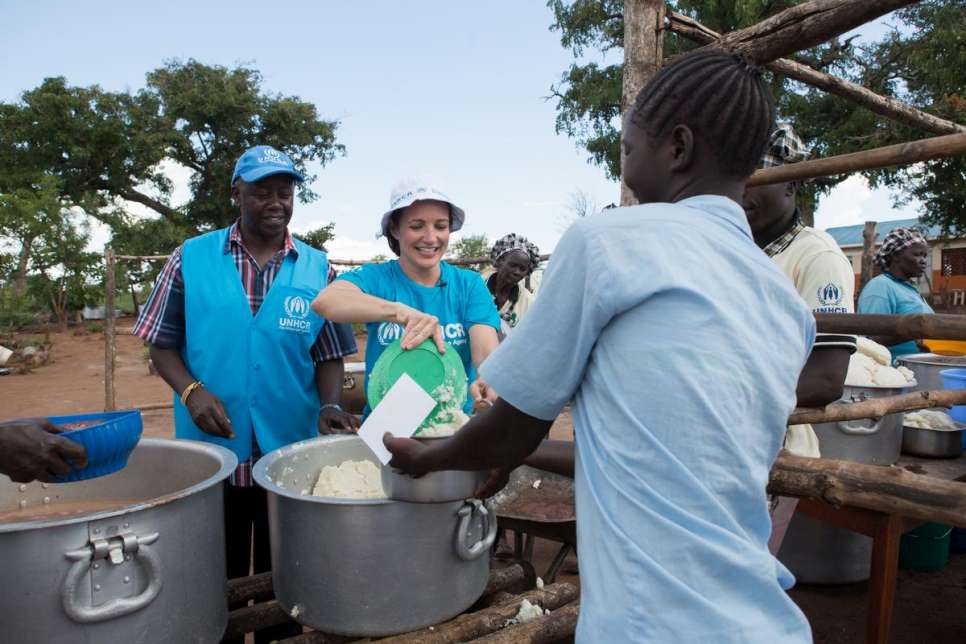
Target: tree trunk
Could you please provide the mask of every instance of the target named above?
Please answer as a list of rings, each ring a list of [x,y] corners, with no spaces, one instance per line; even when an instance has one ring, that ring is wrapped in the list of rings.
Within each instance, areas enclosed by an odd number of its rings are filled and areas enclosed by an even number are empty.
[[[754,25],[725,35],[712,46],[739,52],[755,63],[763,65],[795,52],[815,46],[899,8],[913,4],[919,0],[811,0],[802,4],[793,6]]]
[[[900,165],[906,165],[941,158],[954,157],[966,153],[966,132],[923,139],[850,153],[757,170],[748,180],[746,186],[752,186],[772,184],[845,174]]]
[[[105,337],[105,365],[104,374],[105,396],[105,411],[112,411],[116,409],[116,395],[114,383],[114,376],[116,356],[115,334],[116,330],[115,317],[115,258],[112,246],[106,246],[105,253],[105,323],[104,329]]]
[[[876,226],[876,222],[872,221],[867,221],[864,226],[863,233],[863,249],[861,261],[861,270],[859,287],[856,292],[858,294],[872,276],[873,258],[875,250]]]
[[[835,506],[846,506],[899,515],[918,520],[945,523],[960,527],[966,526],[966,484],[913,473],[902,468],[860,464],[847,461],[819,458],[804,458],[781,451],[771,471],[768,490],[772,494],[820,499]]]
[[[956,340],[966,340],[966,316],[951,314],[912,314],[900,315],[860,314],[848,315],[819,313],[815,315],[818,332],[822,333],[879,336],[897,336],[909,338],[926,338]]]
[[[651,75],[662,66],[663,54],[663,26],[666,8],[663,0],[624,0],[624,58],[621,112],[622,116],[632,107],[637,96]],[[623,176],[623,146],[621,146],[622,166],[621,194],[620,201],[622,206],[633,205],[638,203],[633,194],[627,186]]]
[[[845,98],[866,108],[873,112],[907,125],[935,134],[940,135],[966,131],[966,126],[961,125],[924,112],[893,98],[879,95],[860,85],[831,75],[795,61],[783,58],[767,64],[768,69],[786,77],[811,85],[832,94]],[[720,34],[685,15],[669,12],[669,29],[694,42],[701,44],[713,44],[721,38]]]
[[[19,253],[17,267],[14,276],[13,284],[15,296],[22,297],[26,292],[26,287],[27,269],[32,249],[32,244],[35,238],[31,237],[22,241],[22,247]]]

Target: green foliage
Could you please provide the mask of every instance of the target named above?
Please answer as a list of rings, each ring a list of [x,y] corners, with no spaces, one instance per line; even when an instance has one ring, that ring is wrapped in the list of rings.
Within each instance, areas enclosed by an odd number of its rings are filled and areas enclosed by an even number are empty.
[[[113,228],[111,243],[117,255],[140,256],[153,256],[168,255],[188,237],[194,232],[183,223],[175,223],[161,217],[148,219],[136,219],[117,223]],[[120,290],[133,285],[137,288],[153,284],[164,263],[160,260],[127,260],[117,262],[115,280]]]
[[[895,13],[898,26],[881,41],[861,47],[837,39],[795,55],[797,59],[813,67],[862,84],[876,92],[902,99],[921,109],[960,123],[966,121],[966,37],[966,6],[959,0],[925,0]],[[619,133],[622,63],[606,65],[584,59],[589,50],[620,55],[623,31],[622,0],[549,0],[555,19],[551,29],[560,32],[561,44],[572,51],[577,60],[550,90],[557,101],[556,130],[572,137],[613,180],[620,177]],[[926,133],[887,120],[847,101],[769,73],[767,77],[779,108],[780,117],[791,122],[819,156],[846,153],[930,136]],[[966,160],[962,156],[901,168],[892,168],[864,173],[872,184],[893,188],[899,201],[917,199],[925,205],[924,219],[952,231],[966,232]],[[675,0],[669,6],[722,33],[748,26],[804,0]],[[838,178],[809,183],[800,194],[801,204],[808,209]],[[665,32],[664,49],[666,57],[696,47],[670,32]]]
[[[461,260],[472,259],[482,257],[488,257],[490,250],[490,244],[486,234],[465,235],[453,243],[449,251],[449,255],[452,259]]]
[[[172,223],[195,232],[226,226],[236,217],[229,204],[229,183],[235,161],[246,148],[259,144],[274,145],[291,155],[300,171],[307,174],[308,163],[328,163],[344,150],[335,140],[336,122],[319,119],[315,106],[297,98],[264,93],[260,72],[243,65],[232,69],[192,61],[172,61],[147,74],[147,86],[135,93],[106,91],[97,86],[73,87],[63,78],[48,78],[37,88],[24,92],[19,102],[0,105],[0,193],[30,185],[43,175],[57,178],[63,199],[110,224],[128,223],[118,200],[134,201],[154,210]],[[161,170],[161,161],[172,162],[191,170],[192,200],[178,209],[170,203],[172,184]],[[304,183],[298,194],[303,203],[318,197]]]
[[[17,295],[12,288],[0,288],[0,330],[17,329],[28,326],[37,322],[39,317],[37,312],[38,307],[29,295]]]
[[[298,239],[311,246],[320,250],[325,251],[325,244],[334,238],[334,223],[330,223],[307,232],[293,235]]]
[[[37,302],[45,302],[61,327],[66,327],[69,313],[96,303],[100,295],[100,281],[103,263],[100,254],[85,251],[90,235],[88,222],[83,220],[76,222],[72,216],[65,216],[61,222],[42,237],[31,261],[31,274],[28,278],[28,290]]]

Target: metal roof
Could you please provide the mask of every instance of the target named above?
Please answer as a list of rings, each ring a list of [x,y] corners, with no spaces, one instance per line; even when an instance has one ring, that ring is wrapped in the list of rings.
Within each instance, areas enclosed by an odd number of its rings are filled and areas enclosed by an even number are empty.
[[[876,222],[876,242],[880,242],[893,229],[901,227],[919,227],[928,239],[932,240],[941,238],[941,228],[937,226],[928,226],[921,224],[918,218]],[[826,232],[832,236],[840,247],[863,246],[863,235],[864,224],[857,225],[828,228]]]

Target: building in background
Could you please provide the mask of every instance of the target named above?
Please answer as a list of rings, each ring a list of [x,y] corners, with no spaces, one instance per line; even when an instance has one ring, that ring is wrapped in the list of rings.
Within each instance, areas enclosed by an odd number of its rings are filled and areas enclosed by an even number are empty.
[[[877,222],[876,229],[876,249],[890,231],[898,227],[918,227],[930,243],[931,252],[931,270],[920,281],[920,290],[934,308],[945,311],[966,308],[966,237],[942,238],[940,227],[922,225],[918,219],[902,219],[898,220]],[[852,264],[856,282],[856,297],[858,297],[863,245],[863,224],[850,226],[834,227],[826,230],[838,244]],[[878,268],[873,266],[874,274],[878,274]]]

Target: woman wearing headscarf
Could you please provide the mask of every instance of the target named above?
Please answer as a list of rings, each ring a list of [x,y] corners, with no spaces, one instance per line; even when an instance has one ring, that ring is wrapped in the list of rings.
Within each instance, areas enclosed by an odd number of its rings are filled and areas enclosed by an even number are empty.
[[[519,322],[527,312],[536,294],[536,289],[528,280],[540,263],[539,248],[524,237],[511,233],[496,241],[491,251],[490,256],[492,266],[484,269],[481,273],[492,296],[501,318],[501,336],[506,336]]]
[[[860,293],[857,309],[858,314],[891,314],[895,315],[930,314],[934,311],[923,298],[913,280],[921,276],[928,268],[929,246],[921,232],[914,228],[896,228],[887,235],[873,259],[883,272],[869,281]],[[907,337],[888,336],[871,338],[889,347],[893,357],[919,352],[916,339]]]
[[[477,272],[455,267],[442,260],[448,248],[451,233],[462,228],[466,213],[429,182],[411,180],[397,185],[390,194],[390,209],[382,216],[379,236],[386,236],[391,249],[398,259],[383,263],[368,264],[341,276],[319,293],[312,305],[312,309],[333,321],[365,323],[367,328],[366,363],[366,388],[374,364],[388,346],[399,340],[403,350],[412,349],[431,337],[441,352],[455,349],[463,363],[468,377],[470,397],[463,404],[464,411],[471,413],[474,401],[495,400],[496,396],[476,375],[476,369],[498,345],[499,316],[484,282]]]

